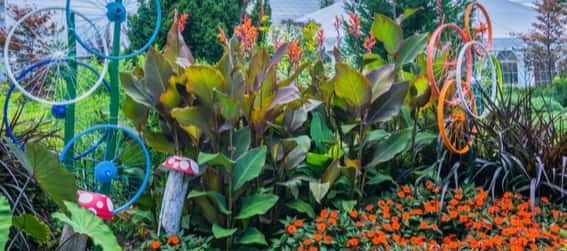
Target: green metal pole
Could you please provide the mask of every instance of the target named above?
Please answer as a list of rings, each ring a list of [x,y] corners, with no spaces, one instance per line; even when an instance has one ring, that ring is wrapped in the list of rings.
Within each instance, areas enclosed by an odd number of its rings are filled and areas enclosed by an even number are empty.
[[[66,110],[64,128],[64,141],[65,145],[74,137],[75,133],[75,104],[70,104],[65,106]],[[77,64],[73,61],[69,61],[72,62],[69,64],[70,68],[66,75],[65,79],[67,84],[67,98],[70,100],[76,98],[76,78],[71,77],[77,74]],[[76,49],[76,40],[73,34],[70,30],[74,28],[75,22],[75,15],[71,14],[72,22],[68,25],[70,25],[68,33],[68,43],[69,51],[68,58],[76,58],[77,54]],[[74,154],[72,148],[66,156],[65,155],[64,162],[65,166],[70,167],[72,164]]]
[[[120,84],[119,73],[119,60],[111,60],[109,65],[110,85],[111,89],[110,94],[110,124],[116,125],[118,123],[119,101],[120,96],[119,93]],[[112,56],[119,56],[120,50],[121,23],[115,21],[113,35],[112,52]],[[111,159],[115,157],[116,151],[116,136],[113,132],[110,136],[106,155],[107,159]],[[115,1],[121,3],[123,0],[117,0]]]

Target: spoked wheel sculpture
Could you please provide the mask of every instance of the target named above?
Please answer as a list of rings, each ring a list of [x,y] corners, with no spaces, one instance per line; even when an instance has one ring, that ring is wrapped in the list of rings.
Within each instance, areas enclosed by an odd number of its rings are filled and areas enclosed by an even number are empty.
[[[23,114],[33,114],[33,118],[29,121],[32,127],[45,128],[51,132],[46,137],[46,143],[56,149],[62,149],[64,136],[65,119],[69,105],[51,105],[34,102],[23,96],[13,96],[16,85],[11,85],[6,94],[3,110],[3,122],[7,133],[12,142],[18,146],[23,150],[26,142],[30,140],[23,132],[14,132],[9,119],[11,115],[18,116],[18,114],[14,114],[10,113],[10,104],[20,102],[22,109],[17,111],[19,115]],[[105,97],[110,90],[109,84],[103,79],[104,92],[105,96],[93,95],[97,97],[97,102],[79,102],[73,105],[73,112],[77,114],[88,114],[95,119],[75,121],[75,129],[83,130],[95,124],[102,124],[106,122],[106,114],[108,110],[108,104],[100,99]],[[77,65],[76,72],[76,81],[88,81],[92,79],[98,79],[100,74],[90,65],[80,62],[73,62]],[[35,64],[20,73],[16,80],[22,81],[36,72],[43,72],[48,70],[41,70],[37,68],[45,67],[48,68],[50,64],[54,64],[53,60],[46,60]],[[65,59],[58,62],[64,64],[71,59]],[[50,99],[57,100],[57,98],[48,98]],[[48,73],[45,77],[50,77]],[[52,91],[51,94],[57,94]],[[86,100],[90,100],[87,96]],[[16,111],[11,112],[16,113]]]
[[[127,209],[140,197],[147,185],[150,174],[150,157],[148,151],[143,142],[135,133],[116,125],[100,125],[88,129],[75,136],[64,148],[59,157],[61,161],[72,156],[73,160],[67,167],[76,177],[79,190],[79,204],[93,211],[98,216],[109,221],[113,216]],[[115,141],[105,140],[101,142],[92,139],[99,139],[108,137],[104,135],[114,135]],[[113,156],[109,156],[107,148],[121,149]],[[115,146],[109,146],[110,142],[114,142]],[[84,153],[78,155],[73,152]]]
[[[482,47],[487,51],[490,51],[492,44],[492,25],[490,17],[485,7],[481,3],[475,2],[468,5],[465,12],[464,26],[468,42],[469,41],[479,41],[482,46],[478,45],[474,45],[474,51],[477,53],[482,53],[476,49]]]

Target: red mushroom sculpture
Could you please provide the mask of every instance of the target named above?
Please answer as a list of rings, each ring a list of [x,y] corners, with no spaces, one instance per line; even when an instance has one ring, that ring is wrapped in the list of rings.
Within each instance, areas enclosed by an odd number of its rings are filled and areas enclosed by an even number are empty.
[[[96,216],[108,221],[112,219],[114,207],[112,202],[109,197],[104,195],[93,192],[81,191],[77,191],[78,196],[78,204],[83,207],[93,212]]]
[[[179,231],[182,217],[183,207],[188,190],[189,182],[193,176],[197,176],[201,174],[198,164],[193,160],[185,157],[175,156],[171,156],[161,165],[170,170],[164,193],[160,214],[160,222],[167,234],[175,234]]]

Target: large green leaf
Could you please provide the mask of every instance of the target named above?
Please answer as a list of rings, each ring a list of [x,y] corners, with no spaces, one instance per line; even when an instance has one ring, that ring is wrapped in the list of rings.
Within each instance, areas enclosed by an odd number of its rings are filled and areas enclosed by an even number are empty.
[[[232,136],[232,145],[233,149],[232,158],[234,160],[239,158],[243,154],[249,150],[251,143],[251,130],[249,127],[245,127],[235,131]],[[231,157],[230,154],[230,149],[228,149],[227,156]],[[226,144],[227,146],[230,144]]]
[[[353,106],[357,107],[361,107],[367,105],[371,99],[371,90],[372,90],[370,82],[367,78],[354,69],[348,65],[343,63],[338,63],[335,65],[336,71],[336,75],[334,79],[335,85],[334,89],[335,93],[338,97],[342,98],[348,103]]]
[[[142,104],[147,107],[154,107],[157,102],[152,94],[146,91],[143,80],[138,80],[132,73],[120,72],[120,81],[123,88],[127,96],[136,102]]]
[[[373,102],[380,97],[385,93],[389,91],[393,83],[394,79],[394,75],[395,65],[390,64],[374,70],[370,72],[366,75],[372,86],[372,97],[371,102]]]
[[[212,154],[208,153],[201,152],[198,157],[198,161],[199,165],[204,165],[206,164],[212,166],[219,166],[223,167],[226,172],[230,175],[232,174],[232,169],[235,163],[235,162],[229,159],[228,157],[221,153]]]
[[[418,55],[420,53],[424,51],[427,45],[428,39],[428,34],[415,34],[404,41],[402,46],[400,49],[399,54],[396,61],[396,66],[399,68],[406,64],[414,61]]]
[[[257,194],[252,196],[244,198],[238,216],[236,216],[236,219],[247,219],[257,215],[263,215],[275,205],[279,198],[277,195],[265,194]]]
[[[215,105],[220,114],[227,120],[234,121],[238,119],[240,115],[240,107],[238,99],[226,95],[218,90],[214,89],[214,95]]]
[[[0,196],[0,249],[2,249],[3,250],[8,240],[9,240],[10,228],[12,224],[12,216],[11,209],[10,205],[8,201],[5,196]]]
[[[41,187],[47,194],[60,208],[64,208],[63,201],[74,201],[77,199],[76,190],[76,183],[74,175],[66,169],[62,163],[58,160],[57,156],[38,143],[31,142],[26,144],[24,153],[19,156],[25,156],[26,161],[21,163],[25,165],[30,165],[25,169],[33,169],[34,177]]]
[[[192,93],[196,95],[201,99],[203,103],[207,105],[211,105],[213,100],[213,90],[217,90],[221,91],[225,90],[226,82],[221,72],[217,69],[211,66],[201,65],[197,66],[192,66],[185,69],[185,77],[187,78],[186,87],[187,92]]]
[[[179,25],[174,21],[172,25],[168,32],[166,40],[166,44],[164,50],[164,56],[169,62],[173,64],[177,64],[184,67],[194,64],[194,59],[192,54],[189,48],[184,40],[182,33],[179,29]]]
[[[158,132],[154,132],[148,129],[143,129],[143,137],[144,141],[148,146],[157,151],[163,153],[175,154],[175,149],[174,144],[168,140],[166,136]]]
[[[211,135],[211,116],[206,115],[205,109],[201,107],[193,106],[182,108],[176,108],[171,111],[172,117],[177,120],[178,123],[183,127],[190,126],[194,126],[198,128],[203,132],[207,133],[207,134]]]
[[[322,116],[318,112],[314,112],[312,116],[313,116],[310,127],[310,135],[313,141],[319,150],[323,151],[327,148],[324,147],[325,144],[329,144],[333,142],[333,135],[331,131],[328,127],[326,122]]]
[[[101,246],[106,251],[122,250],[115,236],[109,226],[104,223],[102,219],[96,216],[90,211],[72,202],[65,201],[64,203],[71,216],[71,218],[60,212],[53,213],[53,217],[67,224],[73,228],[74,232],[87,235],[92,239],[95,244]]]
[[[228,237],[234,234],[237,230],[237,228],[227,229],[217,224],[213,224],[212,229],[213,234],[216,239],[220,239]]]
[[[135,124],[137,128],[139,128],[144,124],[145,124],[148,118],[149,110],[147,107],[135,101],[130,97],[127,94],[124,99],[123,105],[122,108],[123,111],[125,116],[129,119]]]
[[[403,40],[403,32],[400,26],[392,19],[386,16],[379,14],[375,14],[375,18],[371,28],[371,32],[377,39],[383,43],[386,50],[390,55],[396,55],[402,44]]]
[[[298,199],[299,200],[296,200],[286,204],[286,206],[298,212],[307,214],[310,218],[315,218],[316,216],[313,208],[310,204]]]
[[[412,129],[405,129],[391,135],[388,139],[381,143],[377,146],[373,156],[372,161],[365,166],[365,168],[373,168],[380,164],[388,161],[392,159],[397,155],[401,153],[407,149],[411,142],[412,133]]]
[[[408,81],[402,83],[393,85],[389,91],[383,95],[372,104],[368,115],[366,119],[367,123],[385,122],[391,119],[392,117],[397,115],[400,111],[405,99],[409,85]]]
[[[257,244],[266,246],[268,245],[266,240],[264,234],[257,229],[258,228],[251,227],[246,230],[242,235],[239,240],[239,243],[244,244]]]
[[[21,149],[9,139],[8,138],[4,138],[1,140],[3,140],[8,147],[8,148],[11,152],[26,170],[28,174],[33,175],[33,167],[30,163],[30,161],[23,151],[19,150]]]
[[[195,190],[192,190],[189,194],[187,198],[189,199],[202,197],[205,196],[213,201],[217,206],[220,212],[226,215],[230,215],[233,213],[227,209],[225,201],[226,201],[225,197],[223,195],[216,192],[211,191],[207,192]]]
[[[237,191],[239,189],[247,182],[259,176],[265,164],[266,159],[267,149],[265,146],[263,146],[251,150],[243,155],[236,161],[236,165],[233,172],[232,181],[233,191]]]
[[[49,236],[51,232],[48,226],[34,215],[28,214],[24,214],[17,217],[13,218],[13,226],[17,229],[23,232],[27,235],[33,238],[40,243],[47,243],[49,240]]]
[[[313,196],[318,203],[321,204],[322,199],[325,197],[330,188],[330,184],[328,183],[321,183],[317,181],[310,181],[309,184],[309,188]]]

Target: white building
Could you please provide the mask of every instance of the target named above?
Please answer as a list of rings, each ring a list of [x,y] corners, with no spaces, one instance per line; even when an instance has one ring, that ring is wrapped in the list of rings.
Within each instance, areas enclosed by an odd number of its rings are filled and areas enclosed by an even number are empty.
[[[492,21],[493,31],[493,42],[492,53],[498,57],[503,69],[504,83],[517,86],[529,86],[541,82],[547,83],[549,80],[541,79],[536,79],[533,70],[526,67],[521,49],[523,44],[514,34],[529,32],[532,28],[531,24],[537,21],[537,11],[533,7],[532,0],[477,0],[487,8]],[[301,0],[302,4],[297,5],[296,1],[284,0],[269,0],[272,7],[272,16],[274,24],[278,24],[281,20],[287,20],[292,19],[299,24],[314,21],[320,25],[325,31],[327,49],[333,48],[337,38],[334,30],[335,16],[340,16],[347,20],[348,16],[344,8],[344,2],[349,0],[336,0],[336,3],[324,8],[315,10],[300,17],[293,13],[304,13],[308,10],[312,9],[315,4],[319,4],[320,0]],[[294,7],[298,12],[293,11]]]

